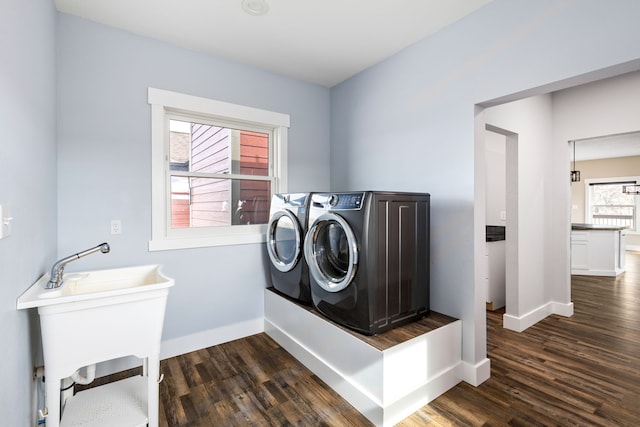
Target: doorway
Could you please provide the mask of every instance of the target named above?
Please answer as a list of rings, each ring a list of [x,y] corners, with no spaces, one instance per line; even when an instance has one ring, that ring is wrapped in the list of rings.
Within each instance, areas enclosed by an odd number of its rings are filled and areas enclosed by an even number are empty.
[[[571,183],[571,222],[622,226],[627,227],[627,250],[640,250],[640,227],[638,223],[640,208],[640,196],[624,192],[621,186],[640,184],[640,130],[623,133],[585,138],[571,141],[572,153],[572,168],[581,172],[580,180]],[[607,115],[602,120],[608,120]],[[640,125],[640,120],[636,125]]]
[[[485,279],[483,272],[485,252],[486,200],[484,153],[484,138],[487,123],[498,125],[507,132],[517,131],[519,158],[514,164],[520,167],[515,177],[520,199],[515,206],[521,206],[518,215],[506,213],[506,221],[516,219],[515,230],[507,223],[507,236],[513,237],[517,233],[517,245],[507,254],[517,257],[515,282],[507,277],[505,328],[522,331],[553,313],[568,317],[574,313],[571,300],[570,263],[571,203],[570,160],[572,156],[566,141],[580,140],[599,135],[611,135],[637,131],[640,88],[640,72],[624,73],[624,67],[618,69],[614,67],[582,78],[558,82],[523,93],[517,93],[476,105],[475,120],[476,155],[475,159],[476,207],[474,219],[477,298],[475,306],[485,312]],[[500,115],[499,120],[495,120],[494,107],[498,107]]]
[[[479,180],[484,185],[485,217],[485,238],[486,270],[485,292],[487,308],[494,310],[504,307],[506,317],[511,313],[510,308],[517,307],[518,295],[518,190],[518,133],[489,124],[485,124],[484,145],[484,168],[476,168],[485,176]],[[503,238],[498,236],[502,230]],[[505,321],[504,326],[509,326]]]

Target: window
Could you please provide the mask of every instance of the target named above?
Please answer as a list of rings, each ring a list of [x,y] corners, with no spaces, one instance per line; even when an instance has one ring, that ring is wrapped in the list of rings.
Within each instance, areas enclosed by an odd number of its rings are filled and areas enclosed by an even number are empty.
[[[149,87],[148,98],[152,113],[152,238],[149,244],[149,250],[160,250],[261,242],[265,239],[271,197],[274,193],[286,191],[286,148],[289,115],[156,89]]]
[[[612,225],[623,226],[633,232],[638,231],[638,226],[637,215],[640,197],[623,193],[623,186],[633,184],[640,181],[640,179],[633,177],[623,177],[621,178],[610,178],[585,180],[587,194],[586,195],[586,215],[588,223],[604,225]]]

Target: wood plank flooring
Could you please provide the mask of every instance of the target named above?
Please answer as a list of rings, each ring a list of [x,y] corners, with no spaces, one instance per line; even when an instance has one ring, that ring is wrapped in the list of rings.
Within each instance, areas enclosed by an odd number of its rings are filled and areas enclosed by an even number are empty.
[[[627,272],[616,278],[572,276],[574,317],[551,316],[521,333],[502,329],[502,312],[487,312],[488,355],[491,360],[491,378],[478,387],[461,383],[399,423],[400,427],[431,426],[640,426],[640,253],[627,253]],[[162,361],[164,380],[160,385],[160,426],[192,426],[371,426],[370,422],[265,334],[249,337]],[[137,372],[133,370],[94,382],[114,380]]]
[[[574,315],[569,318],[552,315],[520,334],[502,328],[502,312],[487,312],[488,354],[491,361],[491,378],[477,388],[461,383],[400,423],[404,427],[420,425],[443,426],[640,426],[640,253],[627,253],[627,272],[615,278],[584,276],[572,276],[572,299],[574,303]]]

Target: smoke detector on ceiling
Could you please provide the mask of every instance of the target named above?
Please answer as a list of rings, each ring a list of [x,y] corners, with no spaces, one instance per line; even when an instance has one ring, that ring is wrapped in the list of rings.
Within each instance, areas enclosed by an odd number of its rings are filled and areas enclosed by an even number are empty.
[[[257,16],[265,15],[269,10],[269,6],[265,0],[242,0],[241,6],[243,10],[247,13],[252,15]]]

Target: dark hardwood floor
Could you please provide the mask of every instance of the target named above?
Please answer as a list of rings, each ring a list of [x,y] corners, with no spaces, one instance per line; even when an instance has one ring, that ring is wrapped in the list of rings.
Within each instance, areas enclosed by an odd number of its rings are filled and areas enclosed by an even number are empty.
[[[574,315],[569,318],[552,315],[520,334],[502,328],[502,312],[488,312],[488,355],[491,360],[491,378],[476,388],[462,382],[399,424],[406,427],[417,425],[496,426],[640,426],[640,253],[627,253],[627,272],[617,277],[572,276],[572,299],[574,303]]]
[[[487,312],[488,355],[491,360],[491,378],[477,387],[461,383],[402,421],[398,426],[640,426],[640,253],[628,253],[627,272],[616,278],[573,276],[572,281],[573,316],[568,318],[552,315],[520,334],[502,328],[502,312]],[[266,335],[260,334],[166,360],[161,363],[164,380],[160,386],[160,426],[367,426],[371,423]]]

